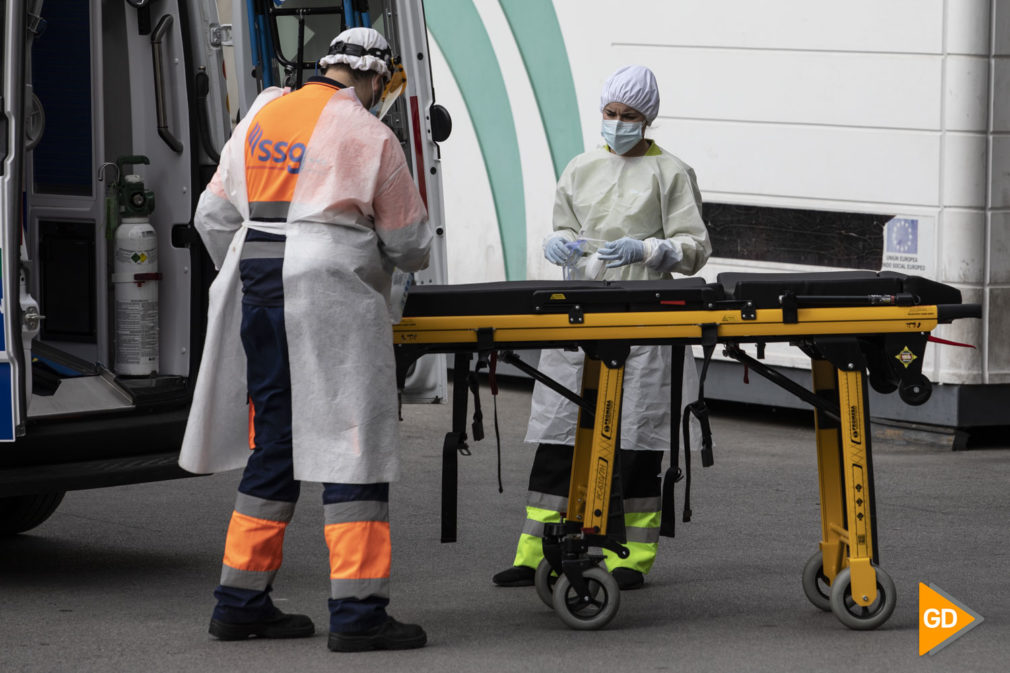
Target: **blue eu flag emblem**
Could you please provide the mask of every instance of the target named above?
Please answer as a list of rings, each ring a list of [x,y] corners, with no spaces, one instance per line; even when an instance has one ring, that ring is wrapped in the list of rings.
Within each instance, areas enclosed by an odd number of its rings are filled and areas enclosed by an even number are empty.
[[[917,254],[918,232],[918,220],[907,218],[893,218],[889,223],[887,229],[886,252],[900,254]]]

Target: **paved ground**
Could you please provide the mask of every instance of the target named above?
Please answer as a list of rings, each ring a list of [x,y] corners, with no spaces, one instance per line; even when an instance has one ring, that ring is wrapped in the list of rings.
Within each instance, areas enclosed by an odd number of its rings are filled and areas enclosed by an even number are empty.
[[[717,465],[694,475],[694,522],[678,525],[678,536],[661,542],[660,556],[644,590],[624,593],[619,614],[607,629],[597,632],[572,632],[538,601],[532,589],[495,589],[489,577],[510,563],[521,520],[526,476],[533,451],[521,443],[529,401],[528,389],[520,385],[506,388],[500,398],[504,494],[498,494],[489,397],[483,397],[489,435],[461,465],[460,542],[448,546],[438,543],[438,497],[441,441],[451,413],[447,405],[404,408],[405,477],[393,491],[394,560],[393,615],[426,627],[430,646],[413,652],[340,655],[327,652],[324,633],[302,641],[216,642],[205,633],[238,474],[71,493],[50,521],[28,534],[0,541],[0,671],[241,671],[245,673],[288,671],[666,671],[1006,671],[1010,657],[1010,588],[1006,531],[1010,518],[1010,439],[1001,446],[959,454],[925,444],[876,443],[875,458],[881,561],[897,585],[900,600],[892,619],[876,632],[854,632],[808,603],[800,587],[800,572],[819,538],[818,499],[812,429],[797,415],[723,407],[714,420]],[[274,592],[279,606],[308,613],[325,631],[327,571],[318,486],[308,485],[288,536],[285,565]],[[917,657],[917,583],[933,583],[985,616],[983,624],[933,657]]]

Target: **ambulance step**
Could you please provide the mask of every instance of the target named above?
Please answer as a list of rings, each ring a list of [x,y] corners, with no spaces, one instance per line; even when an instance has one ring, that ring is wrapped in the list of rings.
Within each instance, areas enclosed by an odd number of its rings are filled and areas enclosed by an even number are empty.
[[[100,375],[62,379],[58,387],[52,395],[33,395],[29,405],[29,418],[50,418],[129,409],[133,408],[132,396],[118,385],[114,378]]]

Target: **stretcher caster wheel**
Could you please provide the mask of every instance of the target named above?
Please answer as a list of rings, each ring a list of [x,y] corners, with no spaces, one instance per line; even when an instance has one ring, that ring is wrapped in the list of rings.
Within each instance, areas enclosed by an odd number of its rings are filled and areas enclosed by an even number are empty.
[[[553,572],[552,568],[545,557],[539,564],[535,572],[534,583],[537,595],[548,608],[554,609],[553,596],[554,589],[557,581],[557,574]],[[589,588],[591,593],[594,597],[599,593],[600,587],[592,583]]]
[[[823,571],[823,554],[819,550],[808,560],[803,570],[802,579],[803,590],[810,602],[816,607],[824,611],[832,611],[830,598],[831,586]]]
[[[931,382],[924,375],[919,375],[912,381],[907,383],[902,382],[899,387],[899,397],[906,403],[912,406],[917,406],[923,404],[930,398],[932,386]]]
[[[553,606],[560,619],[571,628],[578,630],[593,630],[600,629],[607,625],[617,613],[620,603],[620,592],[616,581],[604,568],[594,567],[584,571],[583,576],[588,585],[590,597],[586,601],[573,589],[567,576],[563,575],[558,578],[553,591]]]
[[[845,625],[856,630],[872,630],[886,622],[896,607],[896,591],[894,583],[886,572],[875,566],[877,591],[877,599],[870,606],[861,606],[853,600],[850,590],[851,579],[849,567],[840,571],[831,587],[830,600],[832,613]]]
[[[553,591],[557,580],[557,576],[553,571],[547,559],[542,558],[535,572],[534,581],[534,585],[538,596],[549,608],[553,609]]]

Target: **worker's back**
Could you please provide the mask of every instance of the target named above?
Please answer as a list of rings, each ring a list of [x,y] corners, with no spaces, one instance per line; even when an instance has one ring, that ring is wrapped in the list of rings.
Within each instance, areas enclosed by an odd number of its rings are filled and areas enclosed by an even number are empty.
[[[391,131],[360,105],[352,88],[340,88],[333,80],[317,77],[298,90],[276,98],[256,113],[245,139],[244,162],[247,195],[251,219],[262,221],[288,221],[303,219],[332,222],[334,214],[346,216],[348,223],[364,224],[373,219],[380,219],[373,210],[375,198],[389,179],[406,168],[404,157]],[[292,201],[298,204],[292,212]]]

